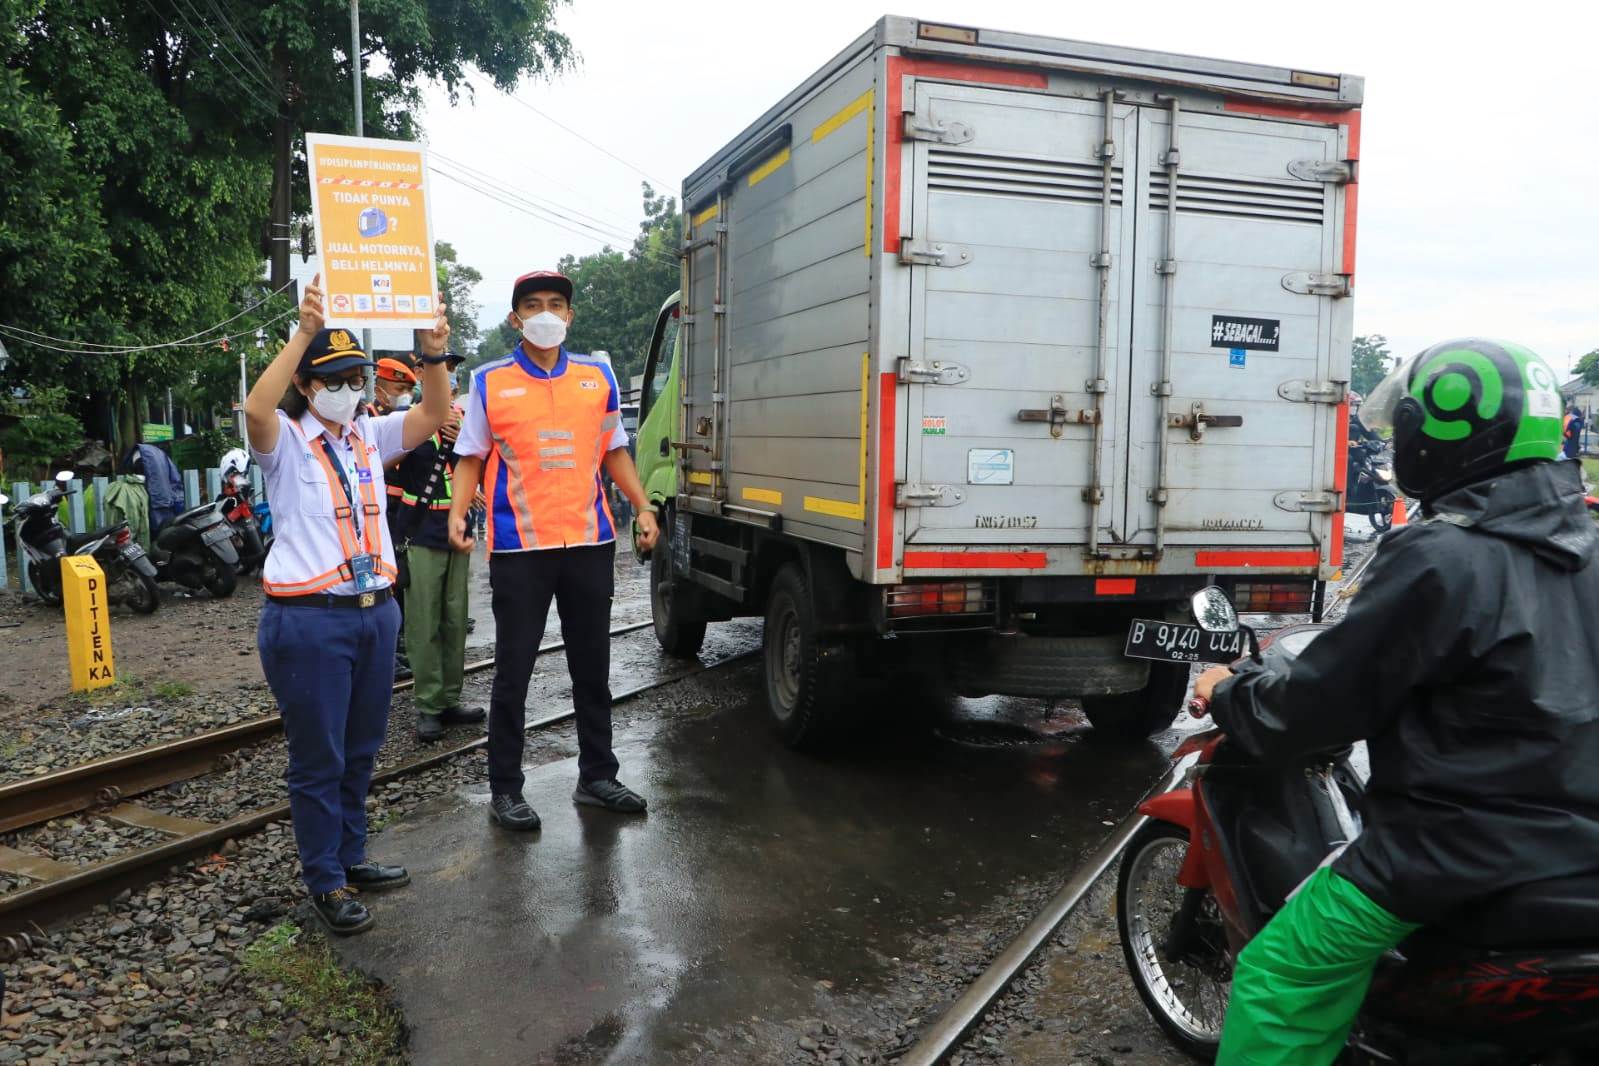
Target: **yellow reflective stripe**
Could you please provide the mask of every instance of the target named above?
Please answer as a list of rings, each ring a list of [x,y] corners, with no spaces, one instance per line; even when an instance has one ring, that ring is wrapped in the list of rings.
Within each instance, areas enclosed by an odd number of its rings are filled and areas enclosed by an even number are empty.
[[[742,489],[742,497],[746,500],[771,504],[777,506],[781,506],[784,497],[780,491],[761,488],[747,487]]]
[[[814,129],[812,135],[812,142],[819,142],[840,128],[856,116],[871,107],[875,90],[870,89]]]
[[[704,223],[714,219],[719,215],[719,204],[715,204],[694,215],[691,224],[695,229]]]
[[[866,353],[862,356],[859,410],[859,429],[860,433],[858,487],[859,502],[851,503],[819,497],[808,496],[804,497],[804,506],[807,511],[858,521],[864,520],[865,514],[864,508],[867,482],[867,441],[869,418],[868,402],[870,387],[870,354]]]
[[[751,173],[748,178],[748,185],[752,187],[764,180],[790,160],[790,149],[786,147],[779,152]]]
[[[707,485],[712,485],[712,479],[711,474],[697,471],[688,473],[688,479],[692,484]]]

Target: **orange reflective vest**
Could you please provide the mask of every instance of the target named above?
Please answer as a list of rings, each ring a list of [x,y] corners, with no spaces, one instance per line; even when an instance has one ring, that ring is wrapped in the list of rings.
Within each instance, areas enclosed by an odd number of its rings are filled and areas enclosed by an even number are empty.
[[[627,442],[620,428],[620,395],[611,369],[605,361],[563,352],[553,370],[545,372],[518,347],[510,358],[482,367],[473,378],[473,401],[481,404],[491,443],[485,462],[483,488],[489,504],[488,547],[489,551],[520,551],[607,543],[615,540],[614,522],[602,487],[601,464],[606,452]]]

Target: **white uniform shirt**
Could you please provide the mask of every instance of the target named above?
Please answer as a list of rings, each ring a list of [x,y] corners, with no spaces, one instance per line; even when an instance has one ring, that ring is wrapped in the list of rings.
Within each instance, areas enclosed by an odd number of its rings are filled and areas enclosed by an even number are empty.
[[[309,410],[297,421],[303,435],[286,413],[278,411],[279,437],[273,452],[250,449],[263,472],[275,539],[262,574],[267,584],[291,584],[309,581],[347,562],[334,513],[337,485],[330,486],[326,469],[312,449],[322,449],[319,439],[327,430]],[[383,561],[391,573],[396,562],[383,511],[387,504],[382,467],[407,452],[402,443],[405,411],[373,418],[361,413],[353,424],[366,449],[366,461],[379,514],[361,515],[362,489],[349,431],[337,438],[327,434],[346,472],[361,525],[358,544],[366,544],[368,522],[379,539]],[[358,591],[353,579],[323,589],[319,592],[346,596]],[[386,576],[378,575],[379,587],[390,584]]]

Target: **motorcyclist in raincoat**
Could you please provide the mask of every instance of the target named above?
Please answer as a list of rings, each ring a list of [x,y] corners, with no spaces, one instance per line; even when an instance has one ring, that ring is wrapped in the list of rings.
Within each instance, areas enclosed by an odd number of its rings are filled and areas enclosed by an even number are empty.
[[[1372,765],[1362,835],[1304,884],[1237,959],[1218,1063],[1314,1066],[1333,1062],[1343,1048],[1380,956],[1415,930],[1516,885],[1599,869],[1599,631],[1592,608],[1599,600],[1599,537],[1585,507],[1577,463],[1560,462],[1563,404],[1554,373],[1537,355],[1515,344],[1468,338],[1435,345],[1401,365],[1366,399],[1361,416],[1372,428],[1392,428],[1397,482],[1423,505],[1423,520],[1387,535],[1345,620],[1319,637],[1283,674],[1255,666],[1207,671],[1196,685],[1220,728],[1260,758],[1277,762],[1365,738]]]

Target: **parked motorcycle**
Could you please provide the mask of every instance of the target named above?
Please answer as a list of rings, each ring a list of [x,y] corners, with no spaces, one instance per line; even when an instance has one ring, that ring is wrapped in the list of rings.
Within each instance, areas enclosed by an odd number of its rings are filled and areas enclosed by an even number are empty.
[[[53,486],[16,505],[13,515],[18,543],[22,546],[29,583],[44,602],[59,606],[63,599],[60,559],[69,555],[91,555],[105,574],[108,601],[126,604],[137,613],[150,614],[159,607],[156,566],[133,537],[126,522],[82,534],[71,534],[58,522],[59,503],[70,494],[71,470],[57,473]]]
[[[226,598],[235,591],[240,557],[234,543],[234,529],[226,517],[221,503],[213,502],[183,512],[156,533],[152,552],[159,580],[176,583],[195,590],[204,589],[217,599]]]
[[[1131,839],[1123,855],[1117,887],[1118,926],[1128,967],[1139,995],[1167,1035],[1187,1053],[1207,1062],[1217,1053],[1236,955],[1332,850],[1359,836],[1364,784],[1349,762],[1350,748],[1315,753],[1290,766],[1265,766],[1215,730],[1191,738],[1176,755],[1191,762],[1185,786],[1146,801],[1139,810],[1150,819]],[[1464,915],[1418,932],[1381,960],[1340,1064],[1579,1063],[1599,1059],[1599,874],[1533,883],[1508,891]],[[1202,630],[1245,633],[1257,661],[1284,668],[1329,626],[1303,625],[1284,629],[1262,643],[1243,626],[1222,590],[1211,587],[1194,596],[1194,612]],[[1189,706],[1198,715],[1209,709],[1197,698]]]
[[[271,548],[272,538],[269,532],[264,531],[256,513],[259,506],[254,499],[254,489],[248,476],[248,460],[243,458],[243,450],[236,450],[224,458],[222,469],[222,489],[217,498],[226,519],[233,526],[235,544],[239,557],[238,572],[243,575],[250,574],[262,565]]]
[[[1374,441],[1358,441],[1350,443],[1347,464],[1345,511],[1350,514],[1366,515],[1376,532],[1386,532],[1391,528],[1393,511],[1399,495],[1393,481],[1394,475],[1383,443]]]

